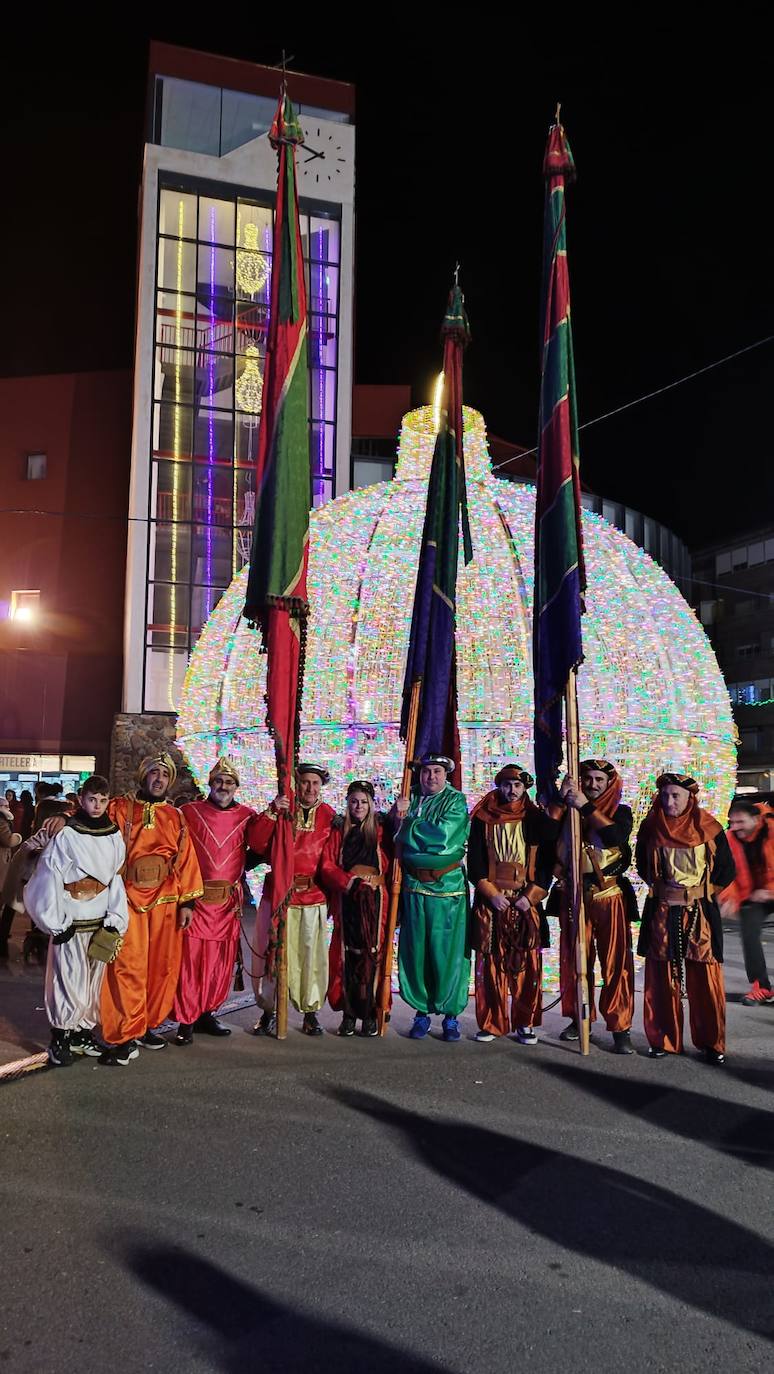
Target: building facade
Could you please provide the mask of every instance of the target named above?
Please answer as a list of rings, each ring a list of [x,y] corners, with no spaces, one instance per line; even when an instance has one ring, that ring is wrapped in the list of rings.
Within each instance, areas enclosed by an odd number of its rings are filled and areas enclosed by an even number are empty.
[[[152,43],[150,59],[149,112],[141,191],[124,647],[123,714],[174,713],[192,645],[227,586],[249,557],[255,498],[254,474],[271,286],[271,253],[278,158],[267,136],[277,105],[279,74],[274,70]],[[305,142],[297,154],[301,225],[309,313],[309,441],[313,499],[317,506],[350,484],[354,243],[354,92],[352,86],[289,73],[287,89],[300,111]]]
[[[714,648],[728,686],[740,739],[739,762],[739,789],[764,792],[774,791],[774,525],[769,524],[740,537],[703,548],[693,553],[693,602]]]

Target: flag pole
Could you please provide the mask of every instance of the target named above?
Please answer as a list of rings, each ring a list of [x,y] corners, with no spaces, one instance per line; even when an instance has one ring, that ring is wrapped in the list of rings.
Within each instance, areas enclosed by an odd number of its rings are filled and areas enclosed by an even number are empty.
[[[582,869],[582,827],[580,813],[574,806],[568,806],[569,844],[570,909],[575,940],[576,999],[579,1049],[582,1056],[590,1053],[590,1019],[588,997],[586,923],[585,916]],[[577,668],[570,672],[565,693],[566,759],[568,776],[577,782],[579,778],[579,731],[577,685]]]
[[[385,935],[383,969],[378,998],[377,1017],[379,1036],[385,1036],[390,1016],[390,1005],[394,939],[397,923],[403,875],[402,865],[396,851],[393,863],[387,924]],[[412,780],[412,767],[416,738],[421,687],[421,679],[412,682],[406,737],[406,749],[401,791],[402,796],[409,796]]]
[[[283,932],[278,953],[278,962],[276,988],[276,1039],[281,1040],[287,1039],[288,1017],[288,974],[286,928]]]

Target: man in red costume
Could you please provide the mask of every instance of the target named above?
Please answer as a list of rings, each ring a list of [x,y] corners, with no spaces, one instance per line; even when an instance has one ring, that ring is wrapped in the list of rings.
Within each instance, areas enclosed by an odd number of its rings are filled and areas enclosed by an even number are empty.
[[[129,924],[121,950],[114,962],[108,964],[101,995],[102,1035],[108,1047],[99,1063],[125,1066],[138,1055],[137,1045],[150,1050],[164,1049],[167,1042],[153,1031],[172,1010],[182,956],[183,932],[192,920],[194,901],[203,894],[200,870],[187,825],[180,811],[167,802],[167,794],[176,777],[176,765],[167,753],[144,758],[137,771],[138,791],[110,800],[108,816],[118,826],[126,848],[124,879],[129,910]]]
[[[565,777],[560,790],[564,803],[580,811],[582,830],[582,867],[587,949],[587,986],[591,1021],[595,1021],[594,970],[597,955],[603,976],[598,1008],[613,1039],[613,1053],[627,1055],[635,1053],[629,1036],[634,1014],[634,966],[630,923],[638,917],[636,896],[625,874],[631,862],[630,836],[633,822],[631,809],[621,803],[622,781],[613,764],[603,759],[586,759],[579,764],[580,785]],[[559,1038],[565,1041],[578,1040],[575,950],[565,879],[567,864],[567,830],[561,834],[557,848],[559,880],[549,899],[549,914],[557,913],[560,921],[560,982],[563,1013],[572,1019]]]
[[[725,1063],[725,994],[723,974],[723,931],[715,893],[729,886],[735,877],[735,865],[721,823],[697,805],[698,783],[689,776],[671,772],[658,776],[656,796],[639,829],[636,848],[636,869],[650,889],[643,911],[638,952],[645,957],[644,1024],[651,1059],[683,1051],[683,996],[688,998],[692,1042],[711,1066]]]
[[[174,1043],[181,1045],[192,1044],[194,1031],[217,1036],[230,1036],[231,1030],[218,1021],[214,1013],[227,996],[239,944],[243,876],[248,848],[255,849],[259,833],[259,817],[253,808],[237,802],[235,797],[240,781],[235,765],[226,757],[221,757],[212,768],[209,777],[210,794],[206,800],[186,803],[180,809],[189,830],[202,875],[204,894],[194,902],[193,920],[183,936],[183,954],[173,1013],[180,1023]]]
[[[297,796],[293,815],[287,796],[278,796],[258,819],[253,846],[260,853],[270,853],[275,825],[293,824],[295,847],[294,890],[285,918],[289,998],[295,1009],[303,1013],[303,1032],[311,1036],[323,1035],[316,1014],[325,1002],[328,980],[327,925],[328,899],[320,883],[319,873],[320,861],[337,812],[320,799],[322,788],[329,780],[328,770],[315,764],[303,763],[297,769]],[[272,873],[267,876],[262,900],[256,918],[256,947],[258,954],[253,963],[253,981],[257,1003],[262,1009],[262,1016],[254,1029],[256,1034],[273,1034],[276,1030],[276,987],[265,971],[274,901]]]

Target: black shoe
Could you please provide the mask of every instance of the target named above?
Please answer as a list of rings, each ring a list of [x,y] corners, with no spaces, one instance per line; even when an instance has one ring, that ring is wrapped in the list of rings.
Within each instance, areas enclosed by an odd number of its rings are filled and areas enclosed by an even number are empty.
[[[124,1067],[128,1066],[133,1058],[140,1057],[134,1041],[129,1041],[124,1044],[109,1046],[100,1056],[98,1063],[104,1066],[111,1067],[119,1066]]]
[[[322,1028],[319,1024],[316,1014],[312,1012],[304,1013],[302,1030],[306,1035],[313,1036],[321,1036],[323,1032]]]
[[[194,1024],[194,1028],[197,1033],[202,1033],[220,1037],[229,1036],[232,1030],[219,1022],[213,1012],[209,1011],[201,1015]]]
[[[257,1036],[276,1036],[277,1023],[275,1013],[265,1010],[257,1024],[253,1028],[253,1034]]]
[[[160,1050],[167,1047],[167,1041],[149,1029],[142,1037],[138,1037],[133,1043],[145,1049],[154,1050]]]
[[[99,1057],[102,1052],[102,1048],[97,1042],[92,1029],[82,1028],[71,1033],[70,1048],[72,1053],[78,1056]]]
[[[354,1036],[356,1028],[356,1019],[352,1016],[348,1015],[344,1015],[341,1023],[336,1034],[343,1037],[349,1037]]]
[[[365,1018],[362,1023],[362,1028],[361,1032],[362,1036],[369,1038],[378,1036],[378,1026],[376,1018]]]
[[[65,1030],[52,1028],[52,1039],[47,1051],[49,1063],[55,1067],[67,1067],[73,1064],[74,1059],[70,1044],[72,1032]]]
[[[189,1045],[193,1043],[193,1025],[186,1023],[180,1023],[175,1038],[174,1043],[180,1045]]]
[[[725,1057],[724,1053],[711,1049],[705,1049],[704,1054],[706,1062],[710,1065],[717,1066],[721,1066],[725,1064]]]
[[[573,1019],[559,1035],[560,1041],[567,1042],[575,1042],[580,1039],[580,1035],[577,1023]]]
[[[633,1055],[635,1052],[630,1039],[630,1032],[627,1030],[612,1033],[614,1045],[613,1052],[619,1055]]]
[[[648,1052],[648,1057],[652,1059],[656,1059],[667,1056],[667,1051],[650,1045]]]

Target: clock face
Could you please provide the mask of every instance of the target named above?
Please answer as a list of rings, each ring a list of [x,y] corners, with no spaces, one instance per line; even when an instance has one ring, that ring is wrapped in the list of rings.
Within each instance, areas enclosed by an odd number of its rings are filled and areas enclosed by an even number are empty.
[[[299,176],[307,183],[323,188],[329,185],[335,185],[344,174],[349,171],[350,159],[346,148],[338,142],[337,135],[329,132],[318,125],[303,126],[305,143],[297,149],[297,165]]]

